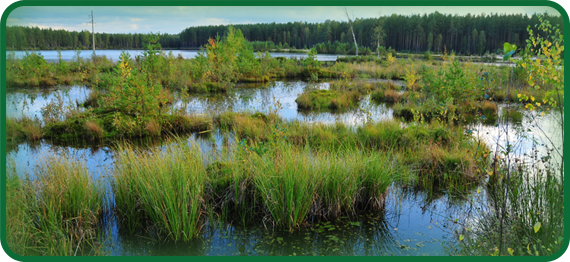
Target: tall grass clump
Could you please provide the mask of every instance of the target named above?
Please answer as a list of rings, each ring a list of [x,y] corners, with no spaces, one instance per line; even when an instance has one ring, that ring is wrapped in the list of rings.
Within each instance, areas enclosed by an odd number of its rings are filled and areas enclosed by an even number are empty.
[[[15,253],[19,255],[25,255],[32,252],[33,242],[33,233],[35,230],[33,224],[30,222],[33,220],[31,215],[27,208],[27,192],[24,183],[17,175],[15,169],[7,168],[6,187],[6,239],[8,247]]]
[[[198,234],[202,225],[200,221],[206,175],[206,171],[202,161],[201,152],[197,145],[189,145],[182,141],[178,141],[178,144],[172,144],[163,149],[152,149],[148,152],[138,152],[131,145],[120,145],[117,153],[116,172],[113,186],[116,202],[116,208],[120,221],[120,225],[131,231],[153,228],[156,235],[161,238],[169,238],[175,241],[188,241]]]
[[[321,181],[318,191],[319,203],[318,209],[323,217],[328,219],[337,218],[344,213],[355,214],[354,206],[360,190],[364,164],[364,159],[356,154],[340,151],[333,153],[322,153],[321,157],[316,160],[319,170]]]
[[[9,214],[8,225],[8,240],[15,252],[21,255],[58,255],[62,256],[96,254],[100,254],[102,245],[96,245],[99,235],[99,219],[105,207],[104,198],[100,184],[92,179],[83,162],[71,160],[65,156],[49,156],[41,159],[38,167],[33,177],[22,179],[17,176],[15,168],[11,168],[7,180],[7,210]]]
[[[104,198],[101,186],[93,180],[84,163],[72,160],[66,157],[56,155],[47,157],[41,161],[40,166],[36,172],[35,188],[38,193],[38,202],[32,202],[32,210],[42,215],[39,220],[40,235],[46,239],[39,241],[46,245],[47,253],[62,255],[71,255],[75,247],[83,240],[94,239],[98,234],[97,230],[99,219],[104,207]]]
[[[362,180],[362,187],[357,202],[365,209],[374,209],[378,210],[384,208],[386,195],[388,188],[392,182],[404,179],[408,172],[404,166],[398,162],[396,158],[392,157],[392,153],[371,152],[369,156],[366,159]]]
[[[308,220],[321,219],[329,220],[338,218],[344,215],[355,215],[366,209],[374,209],[378,210],[383,208],[387,187],[399,176],[402,169],[393,165],[392,157],[355,149],[345,148],[339,151],[322,149],[314,150],[307,146],[301,148],[285,144],[281,144],[273,149],[262,153],[250,151],[244,164],[247,170],[251,170],[255,185],[255,191],[263,198],[263,205],[266,213],[277,227],[293,230],[304,225]]]
[[[478,153],[476,147],[457,146],[447,147],[442,147],[434,143],[425,146],[416,157],[416,165],[418,176],[418,181],[416,185],[429,189],[443,188],[456,189],[462,192],[479,182],[482,178],[481,173],[477,171],[478,164],[475,157],[482,155],[482,150]]]
[[[266,154],[262,156],[255,154],[251,155],[251,162],[255,167],[253,170],[256,190],[261,194],[265,206],[271,215],[274,222],[277,226],[291,230],[300,226],[304,223],[316,197],[316,191],[319,178],[321,174],[317,167],[319,160],[311,157],[305,152],[294,151],[290,147],[276,155]]]

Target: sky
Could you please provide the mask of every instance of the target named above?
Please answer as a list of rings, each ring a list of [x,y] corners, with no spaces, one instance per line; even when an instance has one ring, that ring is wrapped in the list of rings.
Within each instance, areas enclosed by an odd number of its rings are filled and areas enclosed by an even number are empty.
[[[345,21],[344,7],[305,6],[301,7],[190,7],[186,6],[174,7],[129,7],[123,6],[99,7],[42,7],[18,7],[10,13],[7,19],[7,26],[17,25],[44,28],[63,29],[73,31],[91,30],[90,15],[92,10],[94,14],[95,31],[102,33],[142,33],[155,32],[176,34],[188,27],[206,25],[246,24],[251,23],[283,23],[299,21],[314,23],[329,20]],[[558,11],[550,7],[415,7],[389,7],[373,6],[371,7],[346,7],[351,16],[362,18],[376,17],[390,15],[394,13],[405,15],[431,13],[436,11],[446,14],[452,14],[465,15],[469,13],[473,15],[496,13],[521,13],[531,15],[535,13],[548,13],[558,15]]]

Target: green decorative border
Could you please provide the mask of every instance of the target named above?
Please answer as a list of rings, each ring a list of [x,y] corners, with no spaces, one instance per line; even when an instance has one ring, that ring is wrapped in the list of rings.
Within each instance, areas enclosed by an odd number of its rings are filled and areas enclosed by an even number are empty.
[[[319,0],[300,1],[298,0],[269,2],[257,0],[232,1],[228,0],[212,1],[150,1],[146,0],[136,1],[123,0],[115,1],[104,0],[100,1],[43,1],[32,0],[16,2],[10,5],[2,14],[0,28],[5,29],[8,15],[16,8],[24,6],[546,6],[551,7],[558,11],[564,20],[564,28],[570,28],[568,14],[560,4],[542,0],[529,1],[525,0],[519,1],[506,0],[490,1],[452,1],[444,0],[422,1],[418,0],[378,1],[365,0],[347,1],[332,0],[327,1]],[[6,185],[6,106],[4,102],[4,106],[0,106],[0,194],[0,237],[3,251],[16,261],[76,261],[80,259],[84,261],[94,261],[104,259],[110,261],[121,261],[123,257],[83,257],[79,258],[61,257],[25,257],[13,253],[6,244]],[[387,257],[358,257],[358,261],[376,261],[380,259],[415,261],[419,259],[430,261],[455,261],[459,259],[467,261],[480,261],[482,257],[397,257],[393,258]],[[563,247],[555,254],[545,257],[486,257],[482,259],[510,261],[553,261],[561,257],[568,248],[570,237],[566,235]],[[0,101],[5,101],[6,97],[6,45],[6,36],[1,29],[0,40],[0,80],[1,87],[0,94]],[[195,259],[206,261],[236,260],[241,261],[264,261],[269,257],[185,257],[180,256],[166,258],[170,260],[186,261]],[[296,261],[310,261],[314,259],[321,261],[340,260],[346,260],[342,257],[328,257],[324,258],[302,257],[295,257]],[[277,257],[271,257],[270,259],[276,262],[283,261],[291,261],[291,258]],[[130,260],[156,260],[156,257],[134,257]],[[570,211],[566,210],[564,215],[568,215]],[[570,181],[566,180],[565,185],[569,185]],[[567,121],[564,127],[570,126]],[[565,36],[565,42],[569,37]],[[569,197],[565,196],[566,202]]]

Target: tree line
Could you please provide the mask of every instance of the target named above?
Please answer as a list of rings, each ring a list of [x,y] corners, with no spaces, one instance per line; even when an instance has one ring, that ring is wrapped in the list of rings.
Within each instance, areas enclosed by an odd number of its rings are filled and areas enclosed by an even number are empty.
[[[8,50],[28,50],[33,49],[46,50],[69,49],[92,49],[92,35],[90,31],[84,30],[80,32],[63,30],[64,29],[55,30],[51,28],[47,28],[16,26],[10,26],[6,28],[6,46]],[[140,49],[144,48],[144,43],[148,43],[148,39],[151,34],[145,34],[133,33],[135,34],[116,33],[112,34],[108,33],[95,33],[95,41],[96,49]],[[166,48],[180,48],[179,35],[163,34],[159,34],[159,40],[162,46]]]
[[[357,18],[352,22],[357,45],[368,53],[383,48],[391,48],[401,52],[452,52],[463,54],[482,54],[499,50],[505,42],[521,45],[528,37],[527,26],[539,23],[537,15],[509,14],[454,15],[435,12],[430,14],[402,15],[395,14],[373,18]],[[247,40],[261,47],[253,49],[284,48],[305,49],[316,47],[320,53],[329,53],[352,54],[356,51],[348,21],[327,20],[322,23],[293,22],[285,23],[265,23],[233,25],[234,28],[239,29]],[[62,30],[42,29],[35,27],[7,26],[7,48],[16,50],[35,49],[71,49],[91,47],[91,35],[88,31],[72,32]],[[175,35],[160,34],[159,43],[165,48],[199,48],[205,46],[211,37],[222,36],[227,32],[228,26],[224,25],[190,27]],[[116,49],[143,48],[144,39],[149,34],[115,34],[97,33],[95,42],[98,49]],[[543,16],[563,30],[563,18],[546,14]]]

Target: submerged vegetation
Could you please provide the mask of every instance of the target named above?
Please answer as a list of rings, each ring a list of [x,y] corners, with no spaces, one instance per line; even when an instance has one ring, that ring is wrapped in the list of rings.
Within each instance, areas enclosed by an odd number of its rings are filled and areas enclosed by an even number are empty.
[[[397,187],[425,190],[430,198],[445,193],[477,206],[477,217],[453,221],[457,241],[449,243],[452,254],[483,255],[547,255],[555,253],[562,245],[564,237],[563,222],[563,149],[548,138],[547,152],[538,152],[538,142],[533,142],[533,155],[516,153],[509,135],[510,125],[533,120],[558,109],[563,124],[563,38],[559,31],[541,18],[540,31],[552,37],[536,36],[531,31],[527,49],[520,50],[507,43],[504,51],[506,61],[517,51],[524,57],[513,67],[499,67],[460,62],[445,50],[440,63],[427,53],[423,61],[396,59],[390,51],[384,57],[324,64],[316,60],[316,49],[310,49],[308,59],[298,60],[272,58],[267,54],[255,53],[241,32],[230,27],[223,38],[210,39],[205,52],[194,59],[183,59],[162,53],[156,36],[150,38],[143,56],[134,58],[123,52],[117,64],[96,55],[88,62],[78,56],[71,62],[48,63],[39,55],[30,53],[20,60],[9,57],[7,83],[11,87],[83,83],[92,88],[85,101],[66,104],[60,93],[41,110],[42,118],[7,118],[7,140],[14,141],[47,139],[59,143],[106,144],[113,151],[114,165],[101,176],[89,173],[84,161],[71,160],[66,156],[46,156],[32,175],[21,177],[14,162],[8,167],[7,185],[8,243],[16,253],[28,255],[101,255],[104,236],[100,224],[108,213],[116,216],[119,231],[167,241],[188,242],[196,238],[207,224],[219,221],[247,226],[252,223],[290,231],[310,228],[319,223],[354,217],[368,211],[383,211],[390,188]],[[382,103],[393,112],[394,119],[374,121],[367,118],[362,125],[354,126],[337,121],[331,124],[287,120],[278,113],[282,105],[275,99],[270,110],[243,110],[239,112],[207,110],[201,114],[189,112],[188,105],[192,94],[205,93],[211,97],[230,90],[239,82],[264,82],[284,78],[300,78],[311,82],[328,81],[317,88],[311,85],[298,94],[295,101],[298,110],[357,111],[365,116],[370,114],[363,100]],[[478,123],[506,132],[506,144],[499,140],[490,145],[474,134]],[[191,134],[210,140],[222,139],[221,145],[211,150],[184,139]],[[138,138],[163,138],[160,146],[136,146]],[[474,201],[473,192],[485,189],[486,196]],[[533,119],[518,111],[524,105]],[[370,77],[387,79],[379,82],[364,81]],[[107,181],[99,181],[94,177],[106,177]],[[529,135],[523,129],[517,136]],[[553,161],[555,153],[561,162]]]

